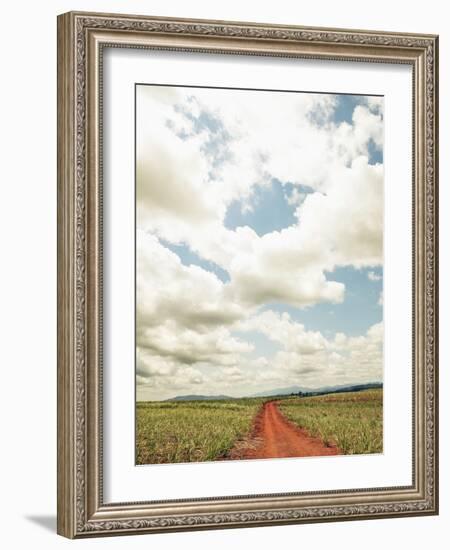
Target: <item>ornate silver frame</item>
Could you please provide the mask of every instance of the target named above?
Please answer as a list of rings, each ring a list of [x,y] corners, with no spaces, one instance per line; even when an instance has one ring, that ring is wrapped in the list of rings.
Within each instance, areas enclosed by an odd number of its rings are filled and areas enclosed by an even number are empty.
[[[438,514],[438,383],[438,273],[437,159],[438,149],[438,36],[259,24],[71,12],[58,17],[58,533],[71,538],[93,536],[251,526]],[[413,482],[412,486],[322,492],[155,502],[104,504],[102,496],[102,359],[101,122],[102,49],[106,46],[260,55],[410,64],[413,69],[413,251],[414,306],[413,319],[414,408],[413,429]]]

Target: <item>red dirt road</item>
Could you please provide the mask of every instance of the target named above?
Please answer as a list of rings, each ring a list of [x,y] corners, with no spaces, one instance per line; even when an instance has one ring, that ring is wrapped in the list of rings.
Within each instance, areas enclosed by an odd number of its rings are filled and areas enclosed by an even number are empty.
[[[340,454],[339,448],[332,446],[326,446],[321,439],[311,437],[305,430],[299,428],[292,423],[280,412],[277,402],[272,401],[264,404],[256,419],[252,436],[248,440],[239,442],[231,452],[228,458],[237,459],[249,459],[295,457],[316,456],[335,455]]]

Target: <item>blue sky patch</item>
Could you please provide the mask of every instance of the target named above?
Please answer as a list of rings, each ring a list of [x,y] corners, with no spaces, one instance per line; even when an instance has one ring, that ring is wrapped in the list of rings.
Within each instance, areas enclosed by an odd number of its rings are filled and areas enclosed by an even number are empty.
[[[207,140],[201,149],[205,154],[211,158],[213,169],[217,168],[221,164],[231,158],[228,145],[231,139],[231,137],[225,128],[221,120],[208,111],[201,110],[198,116],[195,116],[186,105],[180,104],[175,104],[174,111],[181,114],[192,123],[193,129],[192,135],[182,131],[175,134],[181,139],[185,140],[206,130],[207,132]],[[173,129],[173,122],[168,119],[166,123],[169,128]],[[187,101],[191,103],[195,100],[191,96]],[[214,174],[210,174],[211,178],[214,179]]]
[[[185,244],[173,244],[160,238],[161,244],[179,257],[182,264],[186,266],[195,265],[205,270],[213,273],[224,283],[230,282],[229,273],[213,262],[204,259],[190,249],[190,247]]]
[[[360,96],[356,95],[338,94],[340,95],[336,95],[337,100],[337,104],[333,114],[333,122],[336,124],[342,124],[340,123],[345,122],[352,126],[352,120],[353,112],[356,106],[360,105],[365,104],[364,98]]]
[[[377,147],[376,146],[373,140],[370,140],[368,144],[369,162],[369,164],[383,164],[383,151]]]
[[[297,223],[297,219],[295,215],[296,205],[287,203],[286,194],[286,189],[280,181],[276,179],[272,179],[270,186],[255,186],[253,194],[250,200],[251,204],[251,209],[245,209],[240,201],[233,201],[229,206],[225,217],[224,224],[228,229],[233,230],[239,227],[247,226],[253,229],[259,236],[286,228]]]
[[[307,330],[322,332],[328,338],[339,332],[343,332],[349,336],[357,336],[363,334],[373,325],[382,321],[383,311],[378,302],[383,285],[381,268],[356,269],[352,267],[340,267],[331,273],[327,273],[327,279],[344,283],[346,287],[344,300],[342,304],[320,303],[310,307],[301,309],[294,306],[279,303],[266,305],[263,310],[272,310],[280,313],[287,312],[294,321],[304,324]],[[379,281],[373,281],[368,278],[368,271],[372,271],[377,275],[382,277]]]

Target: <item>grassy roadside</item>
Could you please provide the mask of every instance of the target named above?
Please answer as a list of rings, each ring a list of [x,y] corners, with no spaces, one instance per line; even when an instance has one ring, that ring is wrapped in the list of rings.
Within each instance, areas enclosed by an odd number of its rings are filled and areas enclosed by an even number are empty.
[[[289,398],[280,402],[279,409],[289,420],[308,431],[312,436],[319,437],[327,444],[335,443],[344,454],[369,454],[383,452],[383,389],[376,389],[357,392],[343,393],[301,398]]]
[[[136,413],[137,432],[136,453],[136,464],[153,464],[209,461],[224,456],[237,439],[249,432],[254,418],[264,399],[236,399],[221,401],[157,402],[143,402],[137,404]]]

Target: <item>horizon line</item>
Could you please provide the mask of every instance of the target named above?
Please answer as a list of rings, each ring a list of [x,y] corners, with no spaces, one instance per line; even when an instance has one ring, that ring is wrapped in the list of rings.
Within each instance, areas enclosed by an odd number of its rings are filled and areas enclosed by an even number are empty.
[[[211,400],[240,399],[262,398],[267,397],[274,397],[278,395],[295,395],[300,392],[295,392],[282,394],[264,395],[256,395],[259,394],[271,392],[278,390],[282,391],[286,388],[276,388],[271,390],[263,390],[254,394],[235,397],[230,395],[224,394],[183,394],[175,395],[177,396],[161,399],[136,399],[136,403],[141,402],[163,402],[172,401],[188,397],[193,399],[184,399],[187,401],[192,400],[194,402],[196,397],[204,401]],[[380,385],[384,387],[383,381],[371,381],[369,382],[351,383],[347,384],[324,386],[312,388],[306,388],[306,387],[298,391],[315,392],[333,393],[340,389],[362,386],[376,385]],[[333,388],[328,392],[324,391],[328,388]]]

